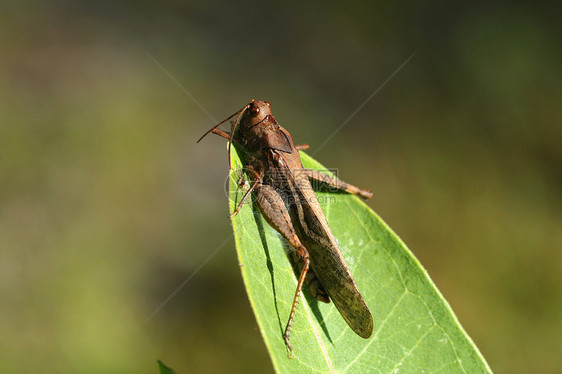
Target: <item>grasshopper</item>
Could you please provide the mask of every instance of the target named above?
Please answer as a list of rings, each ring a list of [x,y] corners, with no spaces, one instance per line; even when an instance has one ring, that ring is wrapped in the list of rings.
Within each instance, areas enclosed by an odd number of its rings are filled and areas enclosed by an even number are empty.
[[[285,238],[295,252],[300,270],[300,274],[288,321],[283,336],[286,346],[292,359],[292,346],[290,342],[291,328],[304,281],[308,284],[312,296],[321,301],[329,304],[331,299],[342,316],[352,330],[363,338],[370,338],[373,328],[373,319],[369,309],[358,289],[342,255],[312,188],[310,179],[315,180],[334,188],[368,199],[373,195],[370,191],[358,188],[332,176],[310,169],[304,169],[298,151],[308,149],[308,144],[295,145],[289,132],[278,124],[272,114],[270,102],[252,100],[250,103],[206,132],[198,142],[211,132],[228,140],[229,169],[231,167],[230,152],[232,142],[239,144],[244,152],[243,159],[244,167],[251,182],[250,186],[243,196],[232,216],[237,214],[248,197],[254,192],[257,206],[268,223]],[[237,116],[231,127],[230,133],[219,129],[220,125],[234,117]]]

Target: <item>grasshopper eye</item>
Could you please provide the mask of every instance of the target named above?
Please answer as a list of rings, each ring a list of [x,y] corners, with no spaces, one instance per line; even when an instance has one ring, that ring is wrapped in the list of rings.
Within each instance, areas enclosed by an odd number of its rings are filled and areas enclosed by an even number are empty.
[[[265,104],[270,108],[271,108],[271,106],[270,102],[266,101],[265,100]]]
[[[253,116],[257,115],[260,111],[260,108],[256,106],[254,107],[252,107],[250,111],[250,114]]]

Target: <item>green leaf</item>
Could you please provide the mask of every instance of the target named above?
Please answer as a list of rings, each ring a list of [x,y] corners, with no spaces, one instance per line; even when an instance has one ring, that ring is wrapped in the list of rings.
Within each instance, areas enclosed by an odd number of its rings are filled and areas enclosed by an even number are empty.
[[[328,304],[317,302],[304,286],[304,298],[299,302],[291,333],[291,342],[293,346],[293,359],[289,359],[282,334],[289,315],[297,282],[297,278],[287,255],[288,245],[282,237],[266,223],[256,207],[248,202],[232,220],[236,245],[245,286],[261,332],[277,372],[396,373],[487,373],[491,371],[481,354],[462,328],[451,309],[420,264],[405,245],[375,213],[355,196],[339,193],[317,192],[317,196],[354,278],[373,315],[374,331],[369,339],[360,338],[349,328],[332,303]],[[233,146],[232,159],[230,210],[234,212],[244,192],[238,183],[242,166],[239,156]],[[301,152],[302,161],[305,168],[325,170],[318,162]]]
[[[159,360],[156,362],[158,363],[159,371],[160,374],[175,374],[175,373],[172,369],[168,367]]]

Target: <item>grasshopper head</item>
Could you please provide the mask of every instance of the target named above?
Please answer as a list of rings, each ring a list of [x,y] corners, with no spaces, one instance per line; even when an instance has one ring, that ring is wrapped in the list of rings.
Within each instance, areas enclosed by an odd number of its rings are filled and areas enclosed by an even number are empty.
[[[264,131],[278,130],[279,126],[271,114],[270,103],[266,101],[260,101],[252,100],[251,102],[235,113],[219,123],[206,132],[197,142],[199,142],[207,135],[212,132],[224,137],[228,134],[229,140],[228,150],[229,160],[229,166],[231,165],[230,154],[231,145],[233,140],[237,140],[245,145],[252,143],[257,144]],[[231,120],[231,130],[229,134],[217,129],[220,125],[234,117],[237,116],[233,123]],[[235,134],[237,134],[238,139],[236,139]]]
[[[242,132],[245,132],[251,128],[261,123],[269,116],[271,116],[271,104],[267,101],[260,101],[252,100],[248,105],[241,120],[241,128]]]
[[[292,153],[294,146],[286,130],[281,128],[271,113],[271,106],[269,102],[252,100],[247,106],[243,113],[240,123],[240,131],[239,129],[240,138],[246,149],[251,152],[266,149],[270,149],[277,150],[288,153]]]

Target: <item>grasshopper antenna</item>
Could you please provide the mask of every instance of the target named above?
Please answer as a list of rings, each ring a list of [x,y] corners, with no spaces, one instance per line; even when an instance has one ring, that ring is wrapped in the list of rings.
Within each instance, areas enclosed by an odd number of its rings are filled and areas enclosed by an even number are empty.
[[[228,120],[238,114],[245,109],[247,108],[245,107],[240,110],[236,112],[219,123],[210,129],[201,136],[197,141],[198,144],[204,137],[205,137],[215,129]]]
[[[229,170],[231,167],[231,162],[230,155],[231,145],[234,137],[234,133],[237,127],[240,118],[245,111],[249,106],[249,104],[231,115],[210,129],[201,136],[197,141],[198,144],[201,140],[218,127],[236,115],[238,115],[233,125],[232,126],[230,135],[229,140],[228,148],[228,152]]]

